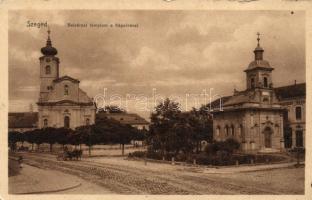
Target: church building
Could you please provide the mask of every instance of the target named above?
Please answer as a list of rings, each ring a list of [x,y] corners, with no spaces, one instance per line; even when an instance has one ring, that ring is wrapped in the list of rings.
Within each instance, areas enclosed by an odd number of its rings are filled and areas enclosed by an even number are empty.
[[[269,62],[263,59],[264,50],[260,45],[260,39],[258,33],[258,43],[254,51],[255,58],[244,71],[246,74],[246,89],[243,91],[234,91],[234,95],[223,98],[221,98],[221,106],[216,106],[212,112],[213,114],[213,134],[214,140],[222,141],[228,138],[234,138],[241,143],[241,149],[246,152],[278,152],[284,150],[284,142],[283,117],[286,109],[281,105],[273,87],[272,73],[274,69],[270,66]]]
[[[50,37],[50,30],[48,30],[48,38],[45,47],[41,48],[41,53],[44,55],[39,58],[40,62],[40,90],[39,99],[37,103],[38,107],[38,128],[51,127],[58,127],[73,128],[94,123],[96,108],[92,99],[87,96],[86,92],[79,88],[80,81],[67,75],[61,77],[59,72],[60,66],[60,61],[58,57],[56,57],[57,49],[53,47]]]

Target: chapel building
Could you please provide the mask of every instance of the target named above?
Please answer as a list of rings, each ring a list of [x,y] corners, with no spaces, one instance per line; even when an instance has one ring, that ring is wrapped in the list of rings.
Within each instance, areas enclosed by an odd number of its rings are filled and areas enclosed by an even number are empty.
[[[234,91],[234,95],[223,98],[221,98],[221,107],[216,106],[212,112],[213,114],[213,139],[219,141],[223,141],[229,138],[234,138],[241,143],[241,150],[248,152],[278,152],[284,150],[284,118],[285,108],[281,105],[273,87],[272,73],[274,69],[270,66],[269,62],[263,59],[263,54],[264,50],[260,45],[260,39],[258,34],[258,44],[254,51],[255,58],[244,71],[246,74],[246,89],[243,91]]]

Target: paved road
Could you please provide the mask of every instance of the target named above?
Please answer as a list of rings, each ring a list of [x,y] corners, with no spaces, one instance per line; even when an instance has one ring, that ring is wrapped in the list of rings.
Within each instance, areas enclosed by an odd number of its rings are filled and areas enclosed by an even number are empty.
[[[170,166],[162,164],[153,164],[149,163],[147,168],[142,162],[127,161],[122,159],[112,162],[109,159],[102,162],[95,160],[69,161],[56,161],[55,156],[50,155],[32,154],[24,154],[24,162],[28,164],[39,168],[51,170],[58,170],[68,174],[74,175],[96,185],[104,188],[114,194],[303,194],[304,176],[304,168],[278,169],[266,171],[234,174],[226,174],[222,175],[214,174],[203,174],[195,168],[175,166]],[[288,177],[284,177],[285,173],[287,173]]]

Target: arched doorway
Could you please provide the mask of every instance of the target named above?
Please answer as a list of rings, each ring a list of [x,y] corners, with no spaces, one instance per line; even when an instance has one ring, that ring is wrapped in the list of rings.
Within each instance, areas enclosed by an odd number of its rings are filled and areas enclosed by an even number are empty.
[[[64,119],[64,126],[65,128],[69,128],[70,126],[70,120],[69,116],[65,116]]]
[[[264,142],[265,148],[272,148],[272,133],[273,133],[271,128],[269,127],[267,127],[265,128],[263,134],[264,132]]]

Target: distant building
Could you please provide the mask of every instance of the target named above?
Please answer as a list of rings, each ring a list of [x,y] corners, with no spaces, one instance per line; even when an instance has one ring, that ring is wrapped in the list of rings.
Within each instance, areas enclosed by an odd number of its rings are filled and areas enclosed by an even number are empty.
[[[273,88],[272,71],[275,69],[270,66],[269,62],[263,59],[263,48],[259,45],[260,38],[258,37],[258,44],[254,51],[255,56],[255,60],[251,62],[245,71],[246,75],[246,90],[242,91],[234,91],[234,95],[221,98],[222,102],[221,110],[219,100],[212,103],[213,111],[213,136],[215,140],[224,140],[228,138],[234,138],[241,143],[241,150],[249,152],[276,152],[283,151],[285,147],[284,140],[284,123],[288,123],[292,129],[297,131],[294,135],[303,135],[304,124],[303,111],[304,107],[302,105],[306,96],[300,91],[298,95],[294,92],[297,88],[290,89],[291,86],[280,88]],[[289,104],[289,109],[292,116],[285,117],[286,104]],[[294,119],[293,110],[297,110],[295,115],[302,120]],[[303,139],[297,139],[299,145],[303,145]]]
[[[274,90],[279,101],[279,102],[286,110],[284,114],[284,130],[285,146],[286,148],[303,147],[305,146],[305,137],[306,131],[305,127],[306,121],[305,117],[306,111],[306,83],[299,83],[301,84],[294,83],[296,84],[275,88]]]
[[[9,121],[8,119],[9,125],[9,131],[13,131],[22,132],[33,130],[37,128],[38,124],[38,112],[11,112],[13,113],[9,113],[8,118],[9,116]]]
[[[148,122],[143,118],[137,114],[133,113],[102,113],[100,112],[96,114],[96,119],[102,119],[104,118],[113,119],[123,124],[127,124],[140,130],[148,130],[149,128],[149,122]]]
[[[56,57],[57,51],[52,45],[50,37],[50,31],[48,31],[48,39],[45,47],[41,48],[42,56],[39,58],[40,62],[40,95],[37,103],[38,107],[38,128],[51,127],[56,127],[75,128],[82,125],[93,124],[95,121],[95,106],[93,102],[82,89],[79,88],[80,81],[69,76],[59,76],[59,64],[60,62],[58,57]]]

